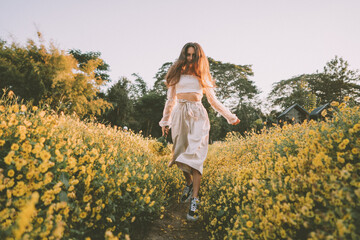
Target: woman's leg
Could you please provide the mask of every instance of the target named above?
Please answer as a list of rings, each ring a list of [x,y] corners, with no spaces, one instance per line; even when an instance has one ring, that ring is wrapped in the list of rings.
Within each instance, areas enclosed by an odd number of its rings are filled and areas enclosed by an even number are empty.
[[[186,179],[186,182],[188,186],[192,183],[192,179],[191,174],[188,173],[184,171],[183,172]]]
[[[200,187],[201,178],[202,176],[198,170],[192,169],[193,177],[193,196],[191,197],[195,197],[198,198],[198,194]]]

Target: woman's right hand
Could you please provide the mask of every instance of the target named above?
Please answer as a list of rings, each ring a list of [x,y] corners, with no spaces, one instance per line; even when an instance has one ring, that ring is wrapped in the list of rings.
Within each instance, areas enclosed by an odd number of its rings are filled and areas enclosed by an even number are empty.
[[[166,136],[167,135],[169,131],[169,127],[167,126],[163,126],[162,129],[162,135],[163,137],[166,132]]]

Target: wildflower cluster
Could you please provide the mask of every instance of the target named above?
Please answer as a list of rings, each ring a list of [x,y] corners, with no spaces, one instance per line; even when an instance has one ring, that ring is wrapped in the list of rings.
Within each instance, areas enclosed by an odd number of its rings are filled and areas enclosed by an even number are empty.
[[[333,101],[331,111],[333,117],[321,122],[312,121],[301,124],[278,126],[268,130],[263,129],[261,134],[250,133],[245,138],[233,133],[229,134],[225,142],[213,144],[210,148],[207,161],[204,168],[204,175],[202,187],[203,198],[203,206],[201,210],[206,228],[211,234],[213,239],[360,239],[360,211],[360,113],[359,106],[350,106],[345,103],[340,104]]]

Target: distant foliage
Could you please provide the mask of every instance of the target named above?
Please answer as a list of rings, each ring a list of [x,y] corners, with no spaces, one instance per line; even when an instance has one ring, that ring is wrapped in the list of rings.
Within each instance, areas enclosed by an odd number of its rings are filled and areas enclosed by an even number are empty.
[[[274,83],[272,90],[268,97],[273,106],[278,106],[283,110],[296,103],[304,107],[307,111],[311,111],[317,107],[333,101],[342,102],[345,96],[350,97],[350,99],[356,103],[360,103],[360,76],[358,70],[351,70],[347,61],[341,58],[336,57],[325,64],[323,72],[318,72],[311,74],[304,74]]]
[[[84,117],[98,115],[112,105],[97,96],[100,91],[100,87],[108,80],[104,74],[99,74],[98,68],[104,65],[104,61],[97,56],[83,60],[80,65],[74,56],[59,49],[51,42],[47,48],[40,33],[38,33],[39,39],[39,43],[29,39],[25,47],[15,43],[8,44],[4,41],[0,41],[0,89],[6,88],[13,91],[21,100],[32,101],[35,106],[41,103],[46,103],[53,109],[60,112],[69,113],[76,112],[77,116]],[[82,53],[76,52],[80,57]]]

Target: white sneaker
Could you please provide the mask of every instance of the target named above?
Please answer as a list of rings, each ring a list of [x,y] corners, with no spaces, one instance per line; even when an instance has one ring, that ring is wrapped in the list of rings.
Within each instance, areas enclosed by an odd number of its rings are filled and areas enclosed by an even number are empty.
[[[191,198],[190,207],[189,211],[187,215],[187,220],[192,221],[197,221],[199,217],[198,216],[197,214],[198,208],[200,201],[198,198]]]

